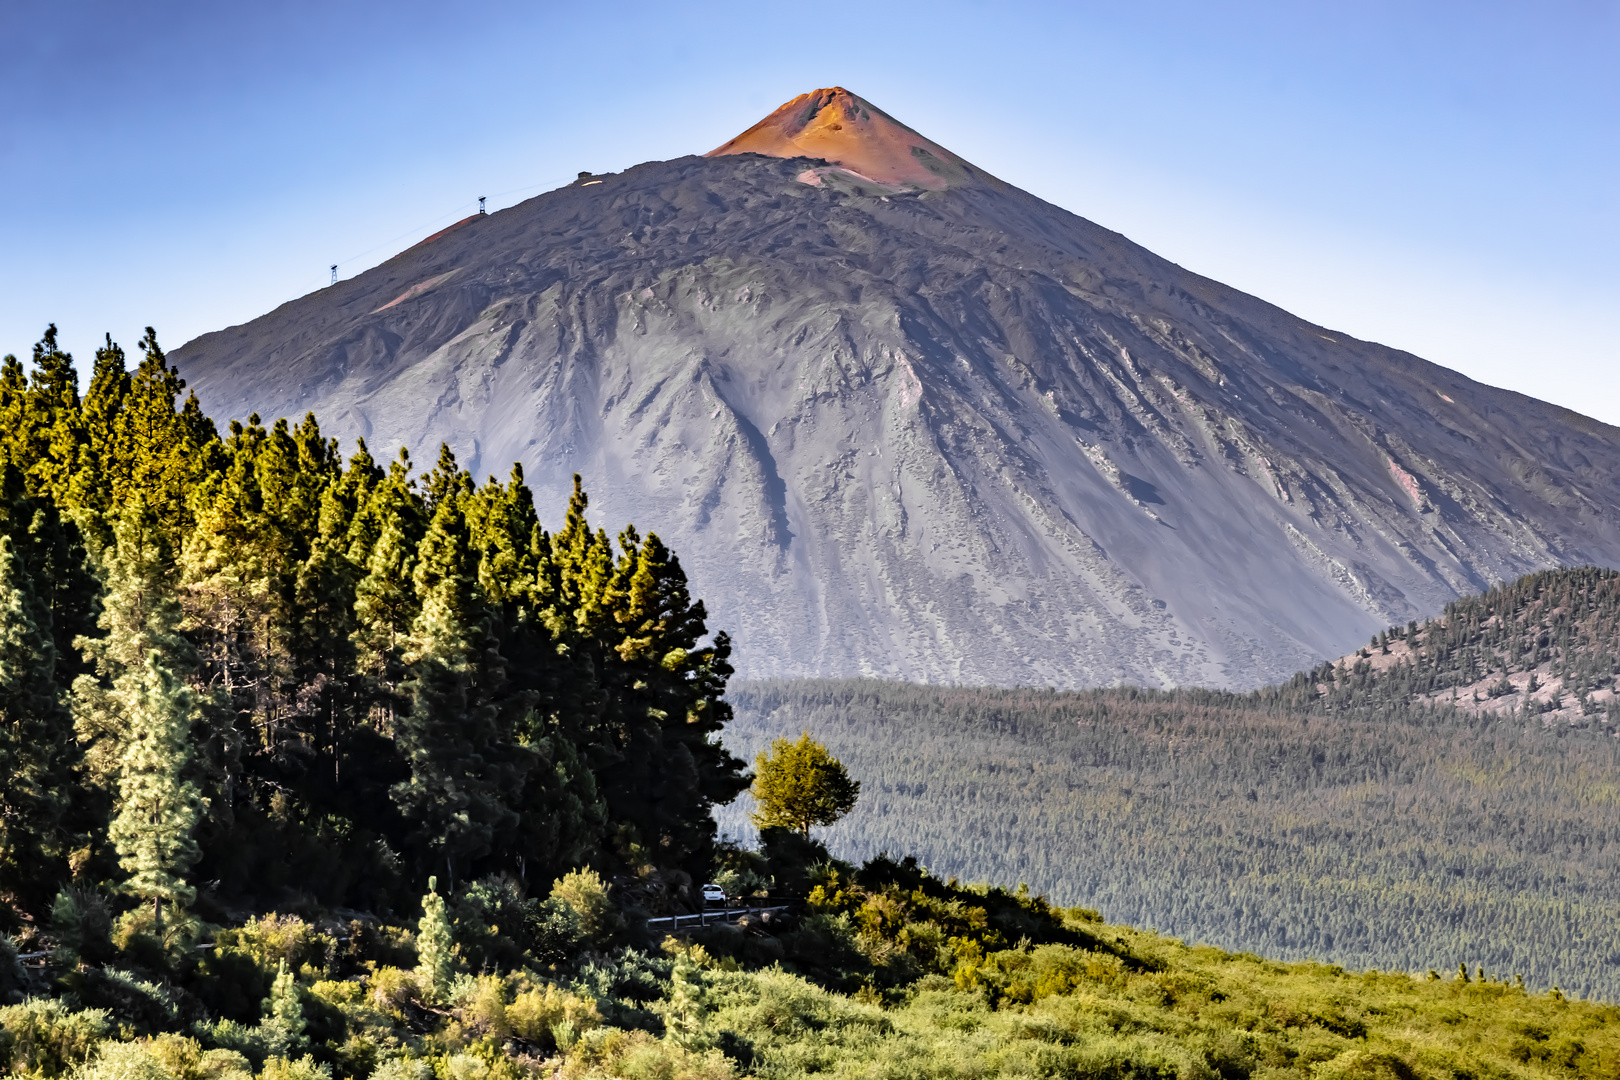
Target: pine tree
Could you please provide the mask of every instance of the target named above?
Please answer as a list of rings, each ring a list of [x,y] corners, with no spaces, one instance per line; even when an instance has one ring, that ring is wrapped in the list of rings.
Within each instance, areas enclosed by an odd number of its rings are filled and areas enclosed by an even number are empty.
[[[293,616],[290,651],[300,710],[306,718],[304,726],[307,737],[331,767],[331,773],[321,769],[323,785],[328,779],[335,788],[342,781],[337,771],[342,747],[346,742],[358,687],[356,652],[352,639],[355,628],[355,591],[360,569],[349,560],[338,537],[318,540],[314,549],[297,571],[291,607]]]
[[[428,892],[422,898],[424,914],[419,922],[417,944],[419,961],[417,974],[434,1001],[442,1001],[449,990],[454,974],[454,946],[451,926],[444,900],[436,891],[437,879],[431,875],[427,880]]]
[[[577,473],[564,524],[552,538],[552,560],[555,564],[556,590],[549,612],[553,635],[564,641],[599,643],[613,639],[612,592],[615,570],[612,546],[605,531],[592,532],[585,515],[590,502]]]
[[[576,744],[567,736],[563,721],[531,711],[520,724],[519,742],[535,759],[525,773],[523,787],[511,804],[520,819],[509,841],[519,877],[526,880],[532,872],[540,879],[588,861],[599,851],[607,822],[606,806],[600,795],[596,779]]]
[[[72,737],[72,720],[55,677],[55,647],[50,635],[49,612],[39,601],[11,539],[0,534],[0,883],[0,891],[9,892],[29,910],[40,910],[66,877],[62,823],[68,805],[76,747]]]
[[[282,762],[301,739],[290,708],[298,695],[289,648],[294,583],[304,547],[297,533],[309,525],[304,521],[292,525],[272,508],[300,486],[282,467],[298,457],[284,423],[271,433],[252,416],[247,427],[233,421],[224,449],[225,467],[207,479],[189,499],[195,519],[184,540],[181,584],[187,632],[198,645],[206,680],[223,691],[243,733],[245,756]]]
[[[70,689],[80,777],[52,843],[96,878],[117,874],[107,823],[117,812],[120,854],[145,897],[184,903],[189,862],[202,845],[206,872],[239,887],[326,866],[346,869],[319,879],[342,891],[356,866],[391,867],[402,849],[448,880],[497,870],[551,874],[601,858],[610,823],[621,848],[657,850],[659,865],[697,867],[713,837],[708,808],[737,791],[741,764],[718,747],[729,646],[722,634],[706,646],[703,607],[689,598],[679,564],[656,540],[625,531],[622,554],[584,518],[588,500],[578,479],[563,528],[553,537],[541,526],[521,470],[477,487],[446,446],[420,486],[411,481],[408,453],[381,469],[363,444],[346,465],[314,420],[234,423],[223,443],[148,328],[135,372],[108,336],[84,397],[52,327],[35,349],[32,377],[14,357],[0,366],[0,526],[33,593],[34,625],[54,646],[54,683]]]
[[[515,723],[515,740],[534,755],[521,792],[512,805],[521,818],[511,841],[520,878],[532,872],[546,878],[587,862],[600,846],[607,813],[588,760],[586,743],[601,710],[588,651],[573,649],[555,639],[545,612],[557,596],[550,541],[538,519],[520,466],[514,466],[508,485],[491,480],[464,499],[472,544],[478,555],[478,585],[500,633],[500,649],[509,662],[511,699],[535,703]]]
[[[516,608],[531,600],[540,549],[533,542],[539,523],[534,507],[532,494],[525,484],[521,466],[514,465],[509,484],[503,485],[490,478],[486,484],[464,500],[471,541],[477,553],[479,585],[488,603],[512,615]]]
[[[66,500],[68,505],[105,519],[112,510],[112,490],[106,480],[114,461],[117,420],[128,396],[131,384],[124,351],[107,334],[104,346],[98,349],[90,382],[81,404],[81,421],[84,439]],[[110,534],[99,532],[94,539],[102,543],[110,541]]]
[[[592,531],[585,517],[589,502],[578,475],[563,526],[551,539],[551,558],[537,568],[537,602],[558,649],[598,692],[587,708],[571,710],[589,724],[574,734],[575,746],[596,776],[606,806],[607,826],[623,860],[698,871],[707,862],[714,840],[711,806],[729,801],[746,786],[742,762],[726,752],[715,737],[731,714],[722,698],[729,675],[729,641],[723,633],[705,647],[706,615],[702,604],[692,602],[680,563],[653,534],[644,543],[632,526],[623,530],[617,561],[605,532]]]
[[[464,868],[491,851],[498,837],[510,834],[520,819],[512,808],[533,758],[513,737],[515,714],[526,712],[530,703],[509,696],[504,663],[489,625],[490,616],[477,589],[466,524],[456,500],[441,501],[422,546],[414,577],[422,609],[412,628],[412,653],[407,656],[411,677],[404,688],[411,702],[409,712],[399,719],[397,738],[412,776],[392,789],[394,801],[415,827],[412,841],[426,867],[445,866],[447,887],[453,889],[458,865]]]
[[[377,721],[384,732],[392,736],[400,706],[399,690],[403,677],[408,631],[418,615],[420,606],[413,582],[417,546],[406,531],[406,523],[390,515],[365,561],[365,575],[356,585],[354,641],[357,665],[371,683],[370,697],[378,707]]]
[[[569,740],[587,769],[596,774],[620,756],[618,737],[606,712],[608,704],[601,682],[604,653],[599,637],[610,621],[605,601],[614,568],[605,533],[592,533],[584,515],[589,501],[577,473],[564,525],[551,537],[537,526],[531,533],[530,545],[535,573],[529,588],[535,628],[525,644],[533,653],[518,670],[539,676],[531,687],[540,694],[539,707],[565,739]]]
[[[129,724],[124,700],[117,693],[118,682],[144,666],[149,653],[156,651],[165,670],[186,672],[196,668],[196,651],[180,631],[182,612],[175,595],[177,574],[174,555],[165,530],[142,498],[125,505],[115,524],[113,546],[103,555],[106,592],[98,624],[101,634],[81,636],[76,645],[95,666],[96,676],[81,676],[73,683],[74,709],[79,741],[84,747],[89,781],[114,791]]]
[[[25,472],[33,463],[30,454],[33,438],[29,422],[27,375],[21,361],[13,354],[7,354],[0,362],[0,456]]]
[[[55,500],[48,496],[28,496],[21,472],[9,463],[0,463],[0,534],[10,536],[32,582],[39,601],[48,612],[50,629],[56,648],[56,678],[65,690],[71,687],[74,678],[89,670],[75,644],[79,636],[94,633],[99,615],[101,586],[82,535],[74,520],[64,518]]]
[[[284,1057],[309,1046],[306,1034],[307,1024],[296,980],[285,959],[280,959],[269,996],[261,1003],[264,1014],[261,1029],[271,1055]]]
[[[338,471],[335,444],[330,444],[331,469],[324,461],[316,464],[324,479],[316,534],[304,563],[298,568],[292,607],[297,616],[291,645],[297,683],[314,691],[304,697],[314,708],[317,732],[331,761],[333,785],[341,784],[341,758],[355,730],[366,722],[367,684],[356,642],[360,623],[357,611],[358,583],[368,574],[364,563],[353,558],[355,523],[383,475],[369,456],[363,441],[346,469]],[[312,416],[306,427],[315,428]]]
[[[71,356],[58,347],[56,326],[52,324],[33,351],[33,370],[27,397],[28,425],[34,444],[30,449],[30,489],[38,492],[49,492],[60,497],[67,489],[83,438],[77,375]]]
[[[672,983],[665,1018],[666,1038],[688,1051],[702,1051],[707,1049],[712,1043],[704,1020],[712,1010],[707,999],[703,970],[692,958],[689,952],[680,952],[676,956],[671,978]]]
[[[368,477],[370,490],[351,518],[346,534],[348,559],[363,573],[355,588],[354,610],[356,625],[353,636],[362,697],[368,701],[373,727],[392,738],[396,717],[401,707],[400,686],[404,678],[404,658],[410,628],[421,609],[413,581],[417,551],[426,528],[409,476],[409,454],[402,449],[397,459],[390,463],[387,474]],[[370,454],[365,454],[361,469],[370,465]]]
[[[84,635],[76,642],[96,672],[79,676],[73,684],[72,698],[75,727],[83,757],[81,795],[95,820],[108,821],[125,802],[121,794],[121,777],[137,734],[136,706],[158,708],[150,696],[182,691],[177,674],[196,670],[196,652],[180,632],[182,613],[175,595],[176,567],[167,534],[142,498],[124,507],[114,527],[114,542],[103,555],[107,589],[99,621],[100,635]],[[114,874],[118,859],[93,837],[89,853],[100,873]],[[166,688],[161,675],[154,686],[147,668],[154,667],[176,684]],[[193,702],[185,714],[188,725],[198,703]],[[189,757],[191,731],[183,732]]]
[[[435,466],[422,480],[426,506],[429,513],[436,513],[439,508],[450,503],[460,504],[464,498],[472,492],[474,485],[470,475],[459,467],[454,454],[447,444],[441,444],[439,456]]]
[[[632,526],[619,537],[623,554],[607,590],[612,626],[603,655],[602,681],[621,744],[621,758],[603,770],[603,785],[612,822],[623,836],[648,851],[657,851],[660,865],[698,870],[710,860],[715,831],[710,811],[714,805],[729,802],[748,785],[742,774],[744,763],[728,753],[717,739],[731,712],[723,697],[731,671],[729,639],[722,632],[709,647],[701,643],[707,632],[705,606],[692,601],[681,564],[654,533],[641,540]]]
[[[187,498],[204,478],[222,469],[222,447],[211,422],[203,415],[194,394],[177,407],[179,396],[186,386],[177,369],[169,365],[153,328],[148,327],[140,344],[144,357],[131,377],[128,391],[115,421],[110,460],[104,462],[114,505],[124,505],[138,498],[144,499],[173,538],[191,524]]]
[[[192,761],[191,726],[196,707],[194,695],[162,662],[160,653],[153,649],[140,669],[122,676],[115,690],[129,725],[121,760],[116,814],[109,828],[109,837],[120,857],[120,864],[129,875],[124,890],[153,903],[156,924],[161,931],[164,902],[185,907],[196,895],[183,876],[200,855],[192,834],[203,809],[197,785],[185,778]]]
[[[277,508],[291,504],[295,516],[313,516],[296,475],[297,450],[284,422],[266,430],[254,415],[246,427],[233,422],[225,444],[226,466],[192,501],[197,520],[186,541],[183,558],[188,630],[203,648],[205,663],[232,696],[232,709],[257,736],[250,749],[258,756],[285,757],[287,744],[300,741],[290,713],[296,690],[289,647],[293,584],[311,522],[291,520]]]

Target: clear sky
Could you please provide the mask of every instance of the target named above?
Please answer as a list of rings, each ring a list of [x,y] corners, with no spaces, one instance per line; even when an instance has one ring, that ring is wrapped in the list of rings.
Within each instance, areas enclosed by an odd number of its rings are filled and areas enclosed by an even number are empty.
[[[149,322],[168,346],[257,315],[326,283],[331,262],[350,277],[489,199],[492,211],[592,171],[712,149],[797,92],[841,84],[988,171],[1128,236],[1166,257],[1340,331],[1404,348],[1472,375],[1620,424],[1620,345],[1620,3],[1350,2],[881,3],[363,2],[160,3],[0,0],[0,350],[24,354],[51,320],[83,362],[106,331],[130,348]]]

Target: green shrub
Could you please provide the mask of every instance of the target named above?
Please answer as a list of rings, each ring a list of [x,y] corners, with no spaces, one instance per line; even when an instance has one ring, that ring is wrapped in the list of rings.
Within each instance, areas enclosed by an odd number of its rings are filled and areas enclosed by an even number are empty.
[[[1317,1080],[1419,1080],[1419,1075],[1409,1063],[1393,1053],[1358,1048],[1347,1051],[1328,1061],[1320,1063],[1313,1068],[1313,1073]]]
[[[267,1060],[260,1074],[259,1080],[333,1080],[330,1066],[318,1063],[308,1054],[296,1060],[292,1060],[285,1057],[272,1057]]]
[[[219,1016],[245,1023],[255,1023],[261,1015],[261,1002],[269,993],[276,966],[263,964],[253,953],[239,944],[240,939],[233,932],[223,932],[217,935],[214,948],[202,951],[188,979],[188,988],[209,1006],[210,1011]]]
[[[86,968],[77,984],[78,995],[86,1005],[107,1010],[113,1019],[141,1034],[152,1034],[179,1026],[181,996],[173,986],[160,984],[114,967]]]
[[[512,1033],[529,1042],[544,1046],[562,1046],[566,1040],[557,1038],[559,1025],[567,1025],[568,1040],[602,1023],[594,1001],[549,984],[517,994],[505,1010],[505,1019]]]
[[[81,960],[93,963],[105,961],[113,955],[112,933],[113,921],[110,906],[101,895],[90,889],[68,888],[60,891],[53,902],[50,917],[52,935],[57,944],[56,964],[71,966]]]
[[[71,1011],[58,1000],[32,999],[21,1004],[0,1007],[0,1059],[11,1073],[45,1078],[61,1076],[87,1061],[97,1046],[111,1034],[110,1018],[105,1011],[97,1009]]]
[[[491,1036],[503,1039],[511,1034],[507,1016],[505,980],[500,976],[487,974],[463,980],[457,987],[452,999],[452,1014],[463,1031],[478,1037]]]
[[[418,961],[414,932],[405,928],[356,920],[349,923],[346,940],[337,951],[337,959],[343,966],[347,974],[359,974],[369,965],[404,967],[414,967]]]
[[[434,1071],[428,1063],[420,1060],[399,1058],[392,1058],[383,1062],[372,1072],[370,1080],[434,1080]]]
[[[587,1077],[621,1077],[625,1080],[729,1080],[734,1074],[732,1063],[720,1051],[693,1052],[643,1031],[622,1031],[615,1029],[601,1029],[596,1037],[580,1039],[566,1055],[560,1073],[562,1080],[582,1080]]]
[[[553,896],[538,902],[530,901],[526,907],[528,948],[530,960],[540,965],[563,966],[590,944],[591,939],[584,929],[581,918],[572,906]]]
[[[625,949],[612,956],[595,958],[581,966],[567,989],[581,997],[592,999],[606,1022],[612,1025],[656,1030],[660,1025],[657,1016],[646,1007],[664,998],[670,983],[671,963],[667,958],[651,956],[634,949]]]
[[[556,881],[551,892],[551,898],[567,906],[578,918],[581,931],[586,937],[594,941],[602,940],[619,928],[613,910],[606,884],[595,870],[588,869],[572,871]]]
[[[296,973],[306,964],[324,959],[324,955],[332,940],[318,933],[312,926],[296,916],[271,913],[262,917],[251,919],[233,934],[232,944],[250,955],[264,968],[274,970],[283,961]]]
[[[151,1050],[146,1044],[135,1042],[109,1042],[103,1044],[92,1061],[75,1074],[75,1080],[179,1080]]]
[[[236,1051],[225,1049],[203,1049],[198,1040],[174,1034],[158,1035],[144,1045],[146,1049],[176,1080],[252,1080],[254,1070],[246,1056]]]
[[[517,885],[508,878],[491,877],[472,882],[459,891],[449,905],[453,939],[460,954],[472,970],[496,967],[510,969],[522,965],[532,945],[530,926],[538,904],[524,899]]]
[[[181,970],[190,962],[192,951],[202,932],[202,923],[188,912],[174,905],[167,907],[160,925],[152,908],[144,904],[121,914],[113,923],[111,942],[124,956],[124,962],[147,970],[164,972]]]
[[[342,1009],[360,1005],[365,999],[365,986],[358,980],[321,980],[314,983],[309,989],[310,994],[335,1007]]]
[[[18,950],[13,939],[8,934],[0,933],[0,1005],[21,1002],[27,983],[26,973],[18,957]]]
[[[269,1054],[259,1028],[228,1019],[220,1019],[208,1024],[195,1025],[193,1030],[201,1041],[212,1049],[233,1053],[250,1061],[262,1063]]]
[[[404,1008],[411,1003],[423,1000],[423,989],[419,975],[415,970],[404,970],[393,967],[384,967],[377,970],[367,985],[367,997],[373,1006],[393,1016],[402,1017]]]

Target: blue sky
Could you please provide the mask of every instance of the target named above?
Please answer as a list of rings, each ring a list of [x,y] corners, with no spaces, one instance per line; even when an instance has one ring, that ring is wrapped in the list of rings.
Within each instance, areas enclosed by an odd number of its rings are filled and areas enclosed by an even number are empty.
[[[168,345],[250,318],[326,283],[329,263],[352,276],[471,209],[482,194],[498,209],[592,171],[712,149],[797,92],[842,84],[987,170],[1142,243],[1168,258],[1341,331],[1407,349],[1485,381],[1537,395],[1620,425],[1616,327],[1620,301],[1620,3],[1594,3],[971,3],[833,5],[741,3],[156,3],[7,0],[0,7],[0,350],[24,354],[50,320],[83,361],[107,330],[129,347],[150,322]]]

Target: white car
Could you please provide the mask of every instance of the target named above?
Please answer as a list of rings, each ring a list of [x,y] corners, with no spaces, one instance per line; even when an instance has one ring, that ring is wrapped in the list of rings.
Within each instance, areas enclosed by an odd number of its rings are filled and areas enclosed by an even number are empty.
[[[701,887],[702,897],[705,905],[715,904],[720,905],[725,904],[727,898],[724,890],[716,884],[708,883]]]

